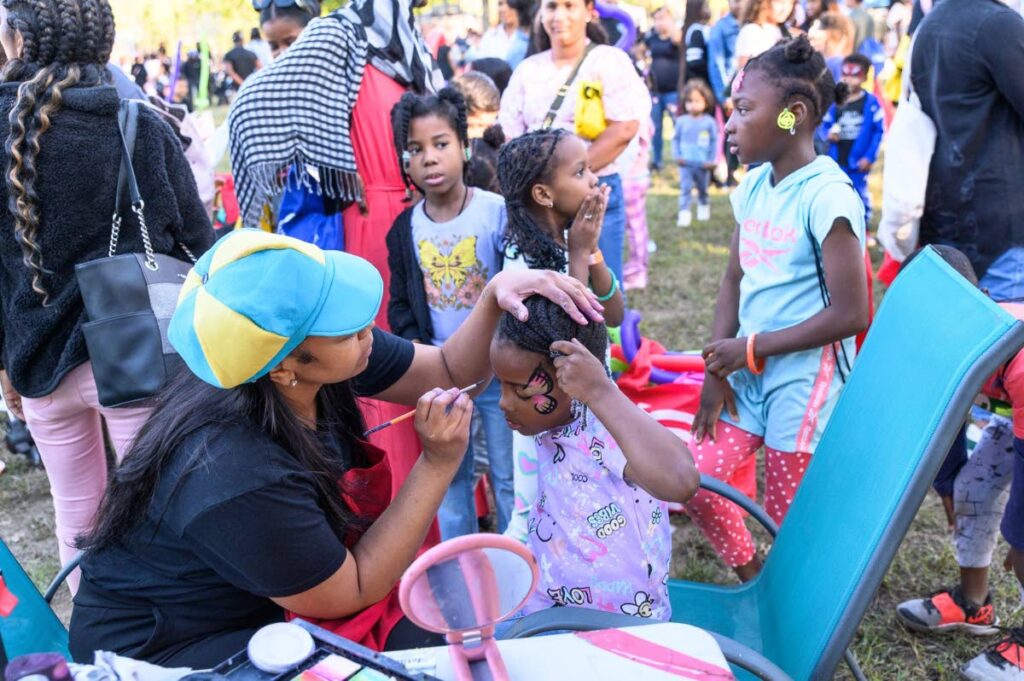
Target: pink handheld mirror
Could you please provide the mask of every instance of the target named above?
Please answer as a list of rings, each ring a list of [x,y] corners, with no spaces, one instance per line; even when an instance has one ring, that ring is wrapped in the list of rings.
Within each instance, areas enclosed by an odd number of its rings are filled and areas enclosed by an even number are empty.
[[[495,625],[519,611],[535,590],[540,575],[533,553],[520,543],[507,537],[491,534],[473,534],[446,541],[423,553],[404,573],[399,590],[400,604],[407,617],[420,628],[446,634],[456,681],[473,681],[470,662],[486,660],[493,681],[508,681],[509,676],[494,637]]]

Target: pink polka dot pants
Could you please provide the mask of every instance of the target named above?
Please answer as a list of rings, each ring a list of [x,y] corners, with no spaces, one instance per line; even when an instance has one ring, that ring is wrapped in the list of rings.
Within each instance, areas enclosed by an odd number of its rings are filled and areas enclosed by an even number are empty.
[[[738,506],[710,492],[701,490],[685,505],[687,513],[700,529],[716,551],[731,568],[748,564],[755,557],[755,548],[751,535],[744,522],[744,514]],[[701,444],[690,442],[690,449],[699,472],[727,482],[738,469],[750,460],[763,444],[763,438],[718,421],[714,441],[706,437]],[[781,526],[812,456],[808,453],[783,452],[766,447],[766,467],[765,510]]]

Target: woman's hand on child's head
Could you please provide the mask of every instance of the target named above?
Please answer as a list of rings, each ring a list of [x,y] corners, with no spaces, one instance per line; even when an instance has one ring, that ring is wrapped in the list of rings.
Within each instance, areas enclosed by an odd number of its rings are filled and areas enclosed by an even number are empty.
[[[456,468],[460,463],[468,448],[470,426],[472,411],[472,401],[468,395],[460,393],[458,389],[443,390],[435,388],[421,397],[417,404],[414,424],[423,446],[425,459],[434,464]]]
[[[560,389],[573,399],[589,402],[597,397],[601,390],[611,385],[605,366],[577,339],[570,341],[557,341],[551,345],[550,350],[558,354],[553,361],[556,371],[556,381]]]
[[[728,413],[735,421],[739,419],[735,404],[735,398],[731,385],[725,380],[706,373],[704,380],[699,407],[694,419],[691,431],[694,442],[700,444],[707,435],[714,443],[716,426],[724,407]]]
[[[704,349],[702,354],[706,362],[706,371],[719,378],[724,379],[730,374],[747,366],[747,343],[746,338],[731,338],[710,342]]]
[[[525,322],[528,318],[528,312],[522,301],[534,295],[541,295],[558,305],[578,324],[587,325],[589,321],[602,322],[604,307],[597,299],[596,295],[578,280],[549,270],[529,270],[511,271],[507,270],[497,274],[487,285],[492,289],[499,308],[514,315],[519,320]]]
[[[606,185],[600,185],[593,189],[580,206],[568,233],[568,249],[570,254],[580,252],[589,255],[597,250],[604,218],[611,189]]]

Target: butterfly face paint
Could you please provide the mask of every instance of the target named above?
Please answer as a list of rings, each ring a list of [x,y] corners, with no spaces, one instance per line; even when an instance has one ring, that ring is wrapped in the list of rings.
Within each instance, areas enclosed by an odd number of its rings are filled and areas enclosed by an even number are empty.
[[[525,387],[515,389],[517,396],[521,399],[531,401],[534,409],[537,413],[546,416],[551,414],[558,408],[558,401],[550,396],[554,388],[554,382],[550,374],[544,369],[543,365],[538,365],[531,376]]]

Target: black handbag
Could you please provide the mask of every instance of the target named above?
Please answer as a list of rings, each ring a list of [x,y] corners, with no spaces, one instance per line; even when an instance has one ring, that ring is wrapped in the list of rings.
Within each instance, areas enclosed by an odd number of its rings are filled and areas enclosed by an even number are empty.
[[[76,276],[88,321],[82,327],[98,392],[99,403],[105,407],[121,406],[153,397],[183,363],[168,342],[167,331],[182,285],[196,258],[184,244],[178,244],[193,262],[188,263],[166,255],[154,253],[144,213],[145,204],[140,195],[132,163],[140,103],[123,100],[119,114],[119,130],[123,151],[112,223],[108,256],[76,265]],[[131,209],[140,227],[144,253],[116,255],[122,222],[122,195],[127,191],[130,198]]]

